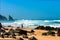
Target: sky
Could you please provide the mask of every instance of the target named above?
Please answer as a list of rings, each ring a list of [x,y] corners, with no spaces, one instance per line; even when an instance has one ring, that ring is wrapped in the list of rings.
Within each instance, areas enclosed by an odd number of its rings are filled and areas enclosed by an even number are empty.
[[[46,19],[51,20],[49,19],[53,20],[52,19],[56,20],[59,19],[60,21],[60,1],[58,0],[48,0],[50,1],[46,0],[0,0],[0,14],[6,16],[7,18],[9,14],[10,15],[15,19],[28,19],[26,20],[31,19],[37,20],[40,19],[38,20],[43,19],[48,20]]]

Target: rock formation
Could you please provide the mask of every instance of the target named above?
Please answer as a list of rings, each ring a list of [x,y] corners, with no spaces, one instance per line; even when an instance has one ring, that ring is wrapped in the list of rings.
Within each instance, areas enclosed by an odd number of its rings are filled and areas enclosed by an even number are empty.
[[[10,16],[10,14],[8,19],[4,16],[0,15],[0,20],[14,20],[13,17]]]
[[[0,15],[0,20],[6,20],[8,19],[4,16]]]
[[[14,20],[13,17],[12,18],[9,14],[9,20]]]

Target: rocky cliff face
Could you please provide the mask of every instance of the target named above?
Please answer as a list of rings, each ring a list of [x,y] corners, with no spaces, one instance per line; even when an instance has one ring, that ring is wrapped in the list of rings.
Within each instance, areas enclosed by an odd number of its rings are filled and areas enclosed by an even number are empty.
[[[0,20],[6,20],[8,19],[4,16],[0,15]]]
[[[8,19],[4,16],[0,15],[0,20],[14,20],[13,17],[10,16],[10,14]]]
[[[9,14],[9,20],[14,20],[13,17],[12,18]]]

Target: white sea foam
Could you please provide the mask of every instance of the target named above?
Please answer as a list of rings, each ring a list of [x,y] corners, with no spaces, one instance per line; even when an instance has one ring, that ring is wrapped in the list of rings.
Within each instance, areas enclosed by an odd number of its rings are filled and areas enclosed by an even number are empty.
[[[55,22],[60,22],[60,20],[52,20]]]
[[[3,22],[2,25],[6,25],[4,26],[11,25],[17,27],[17,26],[21,26],[22,23],[24,26],[30,26],[28,27],[32,26],[36,26],[41,25],[54,27],[60,27],[60,23],[59,24],[57,23],[53,23],[56,22],[60,22],[60,21],[60,20],[15,20],[17,21],[9,22]]]
[[[44,22],[51,22],[48,20],[44,20]]]

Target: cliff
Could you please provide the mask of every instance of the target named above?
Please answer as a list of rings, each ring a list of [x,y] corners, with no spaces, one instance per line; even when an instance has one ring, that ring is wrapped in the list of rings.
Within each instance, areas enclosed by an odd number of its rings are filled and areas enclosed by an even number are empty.
[[[0,20],[6,20],[8,19],[4,16],[0,15]]]
[[[8,19],[4,16],[0,15],[0,20],[14,20],[13,17],[10,16],[10,14]]]
[[[13,17],[12,18],[9,14],[9,20],[14,20]]]

